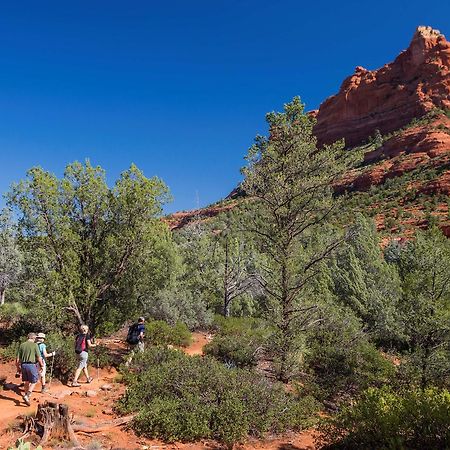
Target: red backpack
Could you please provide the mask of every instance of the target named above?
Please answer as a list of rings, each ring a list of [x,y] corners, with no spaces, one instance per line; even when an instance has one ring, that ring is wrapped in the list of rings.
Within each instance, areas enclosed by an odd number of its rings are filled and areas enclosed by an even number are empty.
[[[83,334],[79,334],[76,339],[75,346],[75,351],[78,355],[79,354],[86,350],[87,346],[86,341],[87,335]]]

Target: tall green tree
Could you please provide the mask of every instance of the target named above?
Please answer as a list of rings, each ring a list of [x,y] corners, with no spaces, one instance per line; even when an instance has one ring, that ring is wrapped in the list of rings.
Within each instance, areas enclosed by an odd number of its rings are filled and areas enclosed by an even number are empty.
[[[402,293],[400,278],[396,266],[385,261],[376,230],[375,225],[370,219],[359,216],[351,227],[353,232],[350,239],[335,254],[332,260],[330,275],[333,281],[334,291],[341,304],[349,306],[363,322],[367,332],[380,342],[400,341],[403,337],[403,325],[398,308]]]
[[[6,209],[0,211],[0,305],[5,304],[6,291],[11,285],[17,281],[22,271],[22,255],[18,248],[14,226],[11,219],[11,212]]]
[[[63,178],[59,179],[53,174],[40,168],[34,168],[28,171],[26,179],[15,185],[9,195],[9,204],[16,209],[22,248],[29,254],[34,255],[34,262],[39,266],[40,282],[36,284],[36,297],[51,303],[56,308],[55,313],[62,315],[64,311],[74,314],[78,321],[87,323],[94,327],[99,323],[112,298],[122,290],[129,274],[135,273],[137,264],[141,263],[144,254],[150,255],[157,239],[167,239],[167,229],[159,218],[162,211],[162,205],[168,198],[168,189],[161,180],[155,177],[149,179],[134,165],[123,173],[112,188],[108,188],[104,170],[87,162],[83,164],[77,162],[67,165]]]
[[[322,263],[336,250],[346,237],[325,227],[339,207],[339,201],[333,198],[332,183],[351,166],[356,158],[356,154],[345,150],[343,141],[318,148],[316,139],[313,134],[314,119],[304,111],[304,107],[299,98],[294,98],[292,102],[285,105],[283,112],[267,114],[266,118],[270,133],[269,137],[257,136],[254,145],[250,148],[247,158],[249,165],[242,170],[245,176],[244,189],[258,204],[249,231],[258,237],[261,252],[267,256],[269,264],[261,275],[261,283],[272,303],[272,315],[274,323],[278,330],[279,376],[282,380],[287,380],[292,376],[293,364],[291,357],[295,352],[297,334],[317,322],[318,300],[309,296],[308,291],[320,272]]]
[[[411,352],[410,358],[417,370],[421,387],[424,388],[431,384],[439,383],[450,377],[450,242],[437,227],[425,232],[418,232],[415,241],[409,243],[400,251],[398,261],[400,274],[403,284],[403,297],[400,307],[401,314],[405,323],[407,337]]]

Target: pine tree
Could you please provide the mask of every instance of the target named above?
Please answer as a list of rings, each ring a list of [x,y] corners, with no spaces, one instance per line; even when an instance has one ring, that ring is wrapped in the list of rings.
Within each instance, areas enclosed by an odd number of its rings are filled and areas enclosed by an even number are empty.
[[[248,166],[242,170],[245,176],[244,189],[258,204],[247,230],[257,236],[260,250],[269,262],[263,269],[260,279],[263,287],[272,304],[272,317],[278,332],[279,378],[286,381],[292,376],[295,364],[292,360],[296,350],[296,335],[317,322],[318,303],[314,299],[308,298],[308,290],[313,284],[320,271],[321,264],[333,253],[346,238],[345,234],[331,231],[331,227],[326,233],[322,233],[339,208],[339,202],[333,196],[333,182],[349,168],[359,155],[345,150],[343,141],[317,148],[317,139],[313,136],[314,119],[304,111],[304,107],[299,98],[294,98],[292,102],[285,105],[283,112],[267,114],[266,118],[270,133],[269,137],[257,136],[247,155]]]

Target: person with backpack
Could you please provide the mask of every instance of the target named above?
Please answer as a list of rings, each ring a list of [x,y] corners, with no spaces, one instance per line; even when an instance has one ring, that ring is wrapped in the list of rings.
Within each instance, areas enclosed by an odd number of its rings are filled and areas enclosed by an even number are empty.
[[[77,354],[79,361],[79,365],[75,372],[74,378],[71,385],[73,387],[77,387],[81,386],[78,379],[82,371],[83,371],[86,377],[86,383],[91,383],[93,380],[93,378],[89,376],[87,364],[88,358],[88,353],[89,349],[95,347],[97,344],[94,343],[89,332],[89,329],[87,325],[80,325],[80,333],[77,335],[75,345],[75,353]]]
[[[29,333],[27,337],[27,341],[21,344],[18,349],[16,361],[17,373],[21,373],[24,384],[24,393],[22,397],[26,405],[30,406],[30,398],[35,386],[39,379],[38,364],[42,369],[43,365],[43,361],[38,346],[35,341],[36,337],[36,333]]]
[[[127,367],[131,362],[133,357],[136,351],[142,352],[144,351],[145,325],[145,317],[139,317],[138,321],[130,326],[128,332],[126,341],[131,349],[130,355],[126,363]]]
[[[48,353],[47,348],[45,342],[46,335],[42,332],[37,334],[36,340],[40,353],[43,363],[42,369],[40,373],[41,385],[41,393],[45,393],[47,391],[46,382],[46,378],[47,358],[52,357],[56,355],[55,351]]]

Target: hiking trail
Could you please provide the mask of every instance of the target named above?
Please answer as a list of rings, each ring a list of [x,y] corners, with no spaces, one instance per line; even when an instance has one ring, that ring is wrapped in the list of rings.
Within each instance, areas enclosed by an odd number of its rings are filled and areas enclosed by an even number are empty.
[[[116,401],[125,391],[125,386],[118,381],[116,368],[100,369],[98,379],[94,361],[90,361],[90,370],[94,380],[89,384],[84,384],[84,378],[80,378],[81,386],[76,388],[64,385],[54,377],[47,393],[41,394],[39,383],[32,395],[32,406],[26,407],[18,391],[19,380],[15,378],[15,364],[11,363],[0,363],[0,378],[5,378],[5,388],[0,391],[0,449],[5,449],[14,444],[21,433],[14,428],[21,421],[19,417],[35,413],[39,402],[50,401],[67,404],[77,424],[93,427],[108,423],[119,417],[114,413],[113,408]],[[118,426],[95,433],[76,433],[83,448],[112,450],[129,449],[156,450],[164,449],[195,450],[214,448],[214,442],[204,441],[193,443],[179,443],[169,444],[156,440],[141,438],[123,427]],[[244,450],[314,450],[314,432],[307,430],[305,432],[288,434],[278,438],[261,440],[252,439],[236,448]],[[197,332],[192,335],[193,339],[191,344],[182,351],[191,356],[203,354],[203,348],[211,338],[208,334]],[[121,336],[115,336],[111,338],[98,340],[104,345],[108,345],[114,357],[120,357],[126,353],[127,348]],[[58,448],[57,444],[52,441],[53,447],[44,447],[44,450]]]

